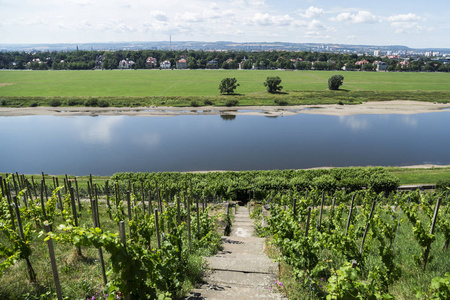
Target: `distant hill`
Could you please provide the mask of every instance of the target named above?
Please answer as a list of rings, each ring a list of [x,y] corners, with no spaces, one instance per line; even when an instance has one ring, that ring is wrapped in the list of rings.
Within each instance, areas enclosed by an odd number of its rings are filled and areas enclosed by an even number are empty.
[[[155,50],[199,50],[210,51],[214,50],[218,51],[222,50],[247,51],[268,51],[272,50],[301,51],[332,52],[365,53],[370,53],[376,50],[384,52],[401,53],[423,53],[431,51],[450,54],[450,48],[444,48],[415,49],[400,45],[381,46],[377,45],[360,45],[338,44],[303,43],[265,42],[250,42],[240,43],[229,41],[206,42],[192,41],[160,41],[158,42],[127,42],[105,43],[81,43],[77,44],[73,43],[47,44],[0,44],[0,51],[64,51],[85,50],[142,50],[146,49]]]

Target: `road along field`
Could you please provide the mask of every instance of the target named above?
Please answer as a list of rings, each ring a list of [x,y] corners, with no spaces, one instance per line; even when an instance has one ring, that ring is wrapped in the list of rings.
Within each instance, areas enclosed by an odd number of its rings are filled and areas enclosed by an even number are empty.
[[[98,100],[105,100],[104,106],[142,106],[157,105],[180,106],[227,105],[227,100],[234,99],[239,102],[230,105],[277,105],[330,104],[334,103],[353,104],[369,101],[404,100],[435,102],[450,102],[450,73],[396,73],[316,71],[267,71],[245,70],[113,70],[91,71],[12,71],[2,70],[0,74],[0,98],[2,106],[33,106],[42,105],[65,106],[87,106],[83,101],[94,97]],[[235,92],[239,95],[221,96],[218,87],[221,80],[227,77],[235,77],[240,85]],[[268,76],[279,76],[282,80],[283,94],[268,94],[262,84]],[[328,91],[327,86],[328,77],[335,74],[344,75],[344,83],[340,91]],[[56,99],[60,102],[51,104],[50,101]]]

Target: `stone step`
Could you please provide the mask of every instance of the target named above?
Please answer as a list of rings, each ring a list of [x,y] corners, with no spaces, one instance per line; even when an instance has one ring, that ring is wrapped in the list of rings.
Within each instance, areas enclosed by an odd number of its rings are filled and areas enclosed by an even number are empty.
[[[211,272],[205,276],[206,281],[210,284],[223,285],[231,285],[236,286],[253,287],[268,288],[275,286],[276,275],[274,274],[250,273],[230,271],[216,270]]]
[[[246,287],[226,285],[217,285],[213,284],[204,286],[200,289],[192,291],[190,296],[185,299],[192,300],[200,300],[204,299],[213,300],[238,300],[261,299],[286,299],[285,297],[273,290],[268,290],[267,288],[253,287]]]
[[[278,264],[267,257],[256,254],[230,254],[222,257],[218,256],[210,257],[206,258],[207,263],[209,268],[215,270],[224,270],[245,272],[262,273],[277,273],[278,269]]]

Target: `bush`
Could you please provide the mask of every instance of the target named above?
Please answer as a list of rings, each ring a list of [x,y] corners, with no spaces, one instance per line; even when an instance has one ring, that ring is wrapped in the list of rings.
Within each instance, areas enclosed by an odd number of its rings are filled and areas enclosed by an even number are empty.
[[[236,106],[238,104],[238,100],[234,99],[228,99],[225,104],[227,107]]]
[[[281,81],[280,77],[276,76],[277,77],[267,77],[265,82],[263,83],[265,87],[267,87],[268,92],[270,93],[274,93],[282,90]]]
[[[98,106],[101,107],[109,107],[110,104],[109,103],[107,100],[99,100],[98,102]]]
[[[223,78],[219,86],[220,93],[223,94],[233,94],[235,89],[240,85],[237,82],[236,78]]]
[[[194,100],[193,99],[190,103],[190,106],[193,107],[199,107],[200,106],[198,102]]]
[[[91,99],[87,99],[84,103],[84,105],[88,107],[93,106],[98,106],[98,100],[95,98],[89,98]]]
[[[284,99],[276,99],[274,100],[275,104],[276,104],[280,106],[283,106],[288,105],[288,101]]]
[[[78,100],[74,99],[69,99],[67,103],[68,106],[74,106],[79,104]]]
[[[333,75],[329,78],[328,83],[328,88],[331,90],[338,90],[339,88],[343,83],[344,77],[341,75]]]
[[[213,105],[213,102],[212,101],[207,99],[208,100],[204,100],[204,104],[207,105]]]
[[[441,179],[437,181],[436,185],[436,189],[440,191],[445,191],[446,189],[450,189],[450,179]]]
[[[49,105],[53,107],[57,107],[61,105],[62,104],[60,100],[58,99],[52,99],[51,101],[50,99]]]
[[[36,101],[35,101],[31,103],[30,104],[29,106],[31,107],[35,107],[39,106],[39,103]]]
[[[0,101],[0,102],[2,106],[6,106],[7,104],[7,103],[6,99],[2,98]]]

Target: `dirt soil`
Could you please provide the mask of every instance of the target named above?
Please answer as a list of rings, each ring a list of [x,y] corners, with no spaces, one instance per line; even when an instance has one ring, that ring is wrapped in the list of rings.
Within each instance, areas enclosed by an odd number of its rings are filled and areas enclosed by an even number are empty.
[[[443,112],[450,108],[450,104],[438,104],[426,102],[408,101],[385,101],[381,102],[368,102],[357,105],[316,105],[294,106],[250,106],[246,107],[242,106],[236,107],[179,107],[139,107],[129,108],[123,107],[119,108],[115,107],[101,108],[95,107],[36,107],[16,108],[0,107],[0,116],[52,115],[59,116],[108,115],[149,116],[204,115],[249,115],[276,116],[287,116],[299,114],[345,115],[366,114],[411,114],[435,112]]]

